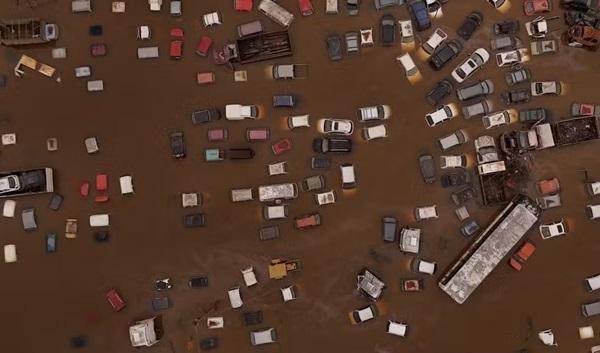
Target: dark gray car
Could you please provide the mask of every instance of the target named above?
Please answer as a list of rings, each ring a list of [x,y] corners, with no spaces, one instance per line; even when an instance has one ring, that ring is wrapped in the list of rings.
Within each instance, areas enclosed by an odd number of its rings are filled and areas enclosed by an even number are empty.
[[[397,223],[398,223],[396,218],[392,217],[383,217],[382,220],[382,237],[384,241],[389,242],[395,242],[397,238],[397,230],[398,226]]]
[[[342,48],[342,40],[340,36],[336,33],[331,33],[333,34],[328,35],[326,39],[326,45],[329,58],[332,61],[336,61],[342,59],[343,55]]]
[[[436,84],[436,86],[426,95],[426,99],[430,104],[434,106],[438,106],[441,101],[445,98],[450,95],[453,89],[453,85],[450,80],[444,79]]]
[[[435,182],[436,179],[435,174],[435,166],[433,156],[426,154],[419,157],[419,163],[420,171],[422,175],[424,182],[428,184]]]
[[[170,140],[171,154],[173,158],[184,158],[186,155],[186,151],[183,132],[175,132],[170,134]]]
[[[35,209],[33,208],[27,208],[29,209],[24,209],[22,212],[22,219],[23,227],[25,231],[32,231],[36,230],[38,226],[37,225],[35,214]]]
[[[277,95],[273,96],[273,107],[284,107],[293,108],[296,104],[296,97],[292,95]]]
[[[463,48],[463,45],[457,40],[452,40],[444,42],[438,46],[431,56],[429,62],[433,70],[439,70],[443,67],[453,59],[456,58]]]
[[[383,46],[393,46],[395,39],[396,27],[396,21],[393,16],[389,14],[385,14],[381,19],[380,26],[380,31],[381,39]]]
[[[206,123],[213,121],[219,120],[221,117],[220,111],[216,108],[212,107],[211,108],[201,109],[193,112],[191,118],[194,125]]]
[[[478,82],[469,86],[464,87],[457,90],[457,96],[459,100],[464,101],[474,98],[488,95],[494,93],[494,85],[492,81],[488,79],[488,80]]]

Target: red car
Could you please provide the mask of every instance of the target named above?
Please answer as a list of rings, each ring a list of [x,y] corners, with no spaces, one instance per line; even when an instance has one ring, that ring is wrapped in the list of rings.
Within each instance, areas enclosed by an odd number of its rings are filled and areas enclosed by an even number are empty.
[[[252,9],[253,5],[253,1],[251,0],[234,0],[235,10],[237,11],[246,12],[250,12]]]
[[[104,44],[92,44],[90,47],[90,51],[92,56],[96,57],[101,56],[105,56],[107,51],[106,45]]]
[[[201,56],[207,56],[208,52],[210,49],[212,45],[213,41],[210,37],[204,36],[200,39],[200,40],[196,48],[196,53]]]
[[[525,0],[523,5],[525,14],[529,16],[548,12],[552,11],[552,5],[551,0]]]
[[[272,145],[272,150],[275,155],[279,155],[289,150],[291,150],[292,146],[291,140],[287,138],[279,140]]]
[[[85,181],[80,184],[80,196],[85,198],[86,197],[89,195],[90,183],[86,181]]]
[[[298,0],[298,3],[300,11],[303,16],[308,16],[313,14],[313,7],[311,1],[312,0]]]
[[[170,47],[169,51],[171,59],[181,59],[183,51],[183,41],[177,40],[170,42]]]
[[[171,37],[176,38],[183,38],[184,34],[184,33],[183,29],[177,27],[170,29],[170,33]]]
[[[106,191],[108,187],[108,178],[106,174],[97,174],[96,177],[96,190],[99,191]]]
[[[106,298],[109,303],[115,311],[119,311],[125,308],[126,307],[126,303],[119,293],[114,288],[109,290],[106,294]]]
[[[318,226],[321,224],[320,214],[316,213],[314,214],[310,214],[301,216],[296,218],[294,223],[296,228],[301,230],[313,227]]]
[[[510,266],[517,271],[520,271],[522,268],[522,264],[535,252],[536,248],[531,242],[527,241],[520,248],[517,253],[513,254],[509,261]]]

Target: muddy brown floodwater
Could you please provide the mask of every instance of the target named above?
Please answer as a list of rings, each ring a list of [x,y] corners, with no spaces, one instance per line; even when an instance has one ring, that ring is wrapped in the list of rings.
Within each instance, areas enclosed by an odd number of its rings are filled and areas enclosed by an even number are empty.
[[[591,325],[600,331],[600,319],[581,317],[580,303],[600,299],[598,294],[584,292],[582,278],[600,271],[598,225],[584,217],[584,206],[590,202],[583,189],[583,167],[594,177],[600,178],[599,142],[535,152],[533,179],[557,176],[562,184],[563,206],[544,213],[542,222],[566,217],[572,230],[566,237],[542,241],[536,229],[527,234],[539,248],[518,274],[503,262],[462,306],[455,303],[436,286],[438,277],[470,242],[461,235],[448,189],[422,183],[415,157],[424,151],[440,157],[435,139],[458,128],[466,129],[472,139],[484,133],[481,122],[458,117],[434,129],[426,126],[423,116],[431,109],[423,95],[473,49],[489,46],[492,22],[517,17],[524,23],[521,1],[514,0],[505,15],[494,10],[482,0],[450,0],[430,30],[417,34],[422,41],[438,25],[453,37],[467,12],[476,8],[484,13],[485,21],[460,56],[440,72],[433,72],[415,49],[410,49],[424,78],[411,86],[394,58],[404,51],[400,46],[363,48],[361,54],[333,63],[328,60],[324,42],[326,34],[375,27],[376,40],[381,13],[390,12],[398,19],[409,18],[405,6],[377,13],[370,2],[364,0],[359,17],[347,17],[341,2],[339,15],[324,15],[324,1],[315,0],[316,15],[301,18],[294,0],[279,1],[297,16],[290,29],[295,56],[274,62],[309,64],[309,79],[276,83],[267,75],[271,62],[244,65],[250,79],[245,83],[233,83],[233,72],[193,53],[200,34],[212,35],[218,44],[235,37],[235,25],[259,18],[269,31],[280,27],[259,13],[234,13],[230,1],[185,1],[183,18],[171,18],[166,11],[150,14],[146,1],[128,1],[126,14],[111,14],[108,1],[96,1],[93,14],[72,15],[68,0],[53,1],[33,9],[7,0],[0,2],[1,17],[37,16],[58,22],[61,38],[53,45],[68,48],[68,59],[51,60],[49,47],[2,48],[0,71],[9,77],[8,86],[0,91],[0,133],[17,132],[18,145],[1,147],[0,170],[47,166],[55,168],[58,192],[66,197],[61,211],[48,211],[46,195],[17,198],[17,216],[24,207],[36,207],[39,230],[25,234],[19,218],[0,220],[0,242],[17,244],[19,263],[0,266],[2,351],[7,353],[70,352],[70,336],[86,335],[88,352],[132,352],[127,331],[133,320],[152,316],[153,279],[172,276],[176,287],[167,293],[174,306],[162,313],[166,336],[148,352],[197,352],[199,338],[217,335],[221,352],[251,352],[248,333],[240,318],[244,310],[263,310],[265,322],[258,327],[276,327],[280,343],[259,348],[264,352],[317,352],[510,353],[526,347],[532,352],[548,351],[538,340],[535,332],[552,327],[559,342],[554,352],[585,352],[600,339],[579,340],[577,327]],[[354,134],[355,150],[350,154],[332,156],[333,167],[324,173],[328,188],[337,189],[340,200],[333,206],[317,207],[310,192],[290,202],[290,218],[278,223],[282,234],[279,240],[263,242],[259,239],[261,203],[231,203],[229,189],[290,181],[297,182],[316,173],[310,169],[311,140],[319,135],[314,126],[320,117],[354,118],[357,107],[388,103],[393,111],[387,139],[363,143],[359,130]],[[598,54],[561,46],[558,54],[533,58],[524,65],[532,70],[534,80],[561,80],[567,88],[561,97],[534,98],[526,107],[547,106],[556,118],[568,117],[571,101],[600,102]],[[418,224],[423,230],[422,258],[438,261],[438,274],[424,278],[426,291],[406,294],[400,290],[399,279],[416,276],[407,267],[411,257],[401,253],[397,245],[382,243],[380,217],[395,215],[402,225],[416,225],[412,214],[414,206],[438,204],[441,218]],[[210,127],[228,127],[230,138],[226,144],[207,143],[207,126],[192,126],[189,114],[196,108],[232,103],[260,104],[265,117],[257,121],[211,123]],[[267,143],[251,144],[258,154],[253,161],[204,163],[202,153],[206,147],[246,146],[245,129],[251,126],[270,126],[273,141],[284,136],[293,139],[293,150],[276,159]],[[376,320],[355,327],[349,323],[348,312],[368,302],[355,291],[355,275],[365,265],[380,275],[387,283]],[[201,191],[209,226],[198,230],[183,229],[180,193]],[[20,51],[58,68],[61,84],[30,71],[20,80],[12,75],[12,64]],[[100,205],[78,196],[78,185],[102,172],[110,174],[110,201]],[[227,300],[226,289],[244,283],[239,270],[252,264],[261,284],[241,289],[245,307],[232,311]],[[160,45],[160,60],[137,61],[134,50],[145,43],[136,40],[136,25],[150,24],[154,37],[149,43]],[[282,280],[268,280],[267,265],[272,258],[299,258],[305,267]],[[86,220],[93,213],[110,213],[111,242],[95,244]],[[91,64],[94,78],[105,80],[105,91],[96,95],[86,92],[84,79],[73,78],[73,67]],[[176,26],[185,29],[185,54],[181,62],[168,59],[169,28]],[[172,160],[167,142],[170,130],[184,130],[189,155],[183,160]],[[498,94],[506,89],[502,72],[492,61],[475,78],[492,78],[498,88],[492,99],[496,109],[502,109]],[[322,214],[323,226],[307,231],[295,231],[291,218],[315,210]],[[353,193],[341,192],[339,164],[354,163],[359,185]],[[291,113],[311,113],[313,129],[287,131],[284,118]],[[298,94],[301,103],[293,110],[270,108],[273,93]],[[110,287],[117,288],[129,304],[122,312],[113,312],[103,296]],[[489,222],[498,209],[471,202],[467,208],[481,225]],[[200,15],[216,9],[222,12],[225,24],[207,30],[200,25]],[[409,335],[403,339],[384,333],[387,319],[409,323]],[[211,316],[225,316],[225,329],[208,331],[203,314],[217,301]],[[118,176],[133,174],[136,194],[123,198],[118,191]],[[63,232],[66,218],[79,218],[80,230],[76,240],[64,239]],[[266,163],[288,160],[289,175],[268,177]],[[209,289],[188,290],[187,278],[197,274],[209,275]],[[217,84],[197,87],[194,76],[198,71],[215,71]],[[279,289],[289,284],[298,286],[299,299],[283,305]],[[60,233],[56,254],[45,254],[45,232]],[[88,47],[94,41],[108,44],[107,57],[91,58]],[[95,135],[102,151],[88,156],[82,139]],[[47,153],[44,142],[50,137],[58,137],[59,151]],[[89,37],[88,25],[103,24],[103,37]],[[552,22],[552,38],[558,38],[565,25],[559,20]],[[469,153],[474,166],[472,142],[455,151]],[[490,131],[495,137],[518,124]],[[530,45],[523,27],[518,35]],[[196,329],[192,322],[198,317],[204,318]]]

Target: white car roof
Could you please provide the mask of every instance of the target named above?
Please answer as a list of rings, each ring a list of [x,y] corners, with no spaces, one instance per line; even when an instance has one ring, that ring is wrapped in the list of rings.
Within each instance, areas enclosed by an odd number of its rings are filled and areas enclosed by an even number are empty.
[[[387,331],[388,333],[404,337],[406,334],[408,327],[406,324],[396,322],[389,320],[388,322]]]
[[[17,245],[11,244],[6,244],[8,245],[4,245],[4,259],[5,263],[12,263],[17,261],[16,246]]]
[[[373,126],[366,128],[368,132],[370,139],[385,137],[387,136],[387,129],[385,124],[381,124],[379,125]]]
[[[228,291],[228,295],[232,308],[238,308],[242,306],[243,304],[242,298],[241,298],[239,286],[235,288],[233,288]]]
[[[594,276],[592,276],[585,279],[591,291],[595,290],[599,288],[600,288],[600,274]]]
[[[89,218],[89,223],[91,227],[102,227],[109,226],[109,215],[107,214],[94,214],[96,215],[91,215]]]
[[[433,274],[435,271],[436,266],[435,262],[430,262],[422,260],[420,260],[419,265],[419,271],[422,272],[430,274]]]
[[[366,321],[374,318],[374,314],[370,306],[368,307],[358,311],[358,315],[361,320],[361,322],[364,321]]]
[[[16,201],[12,200],[6,200],[4,201],[3,212],[3,216],[6,217],[14,217],[16,205]]]
[[[303,126],[304,127],[309,127],[309,116],[307,113],[306,115],[302,115],[290,116],[292,126],[297,127]]]

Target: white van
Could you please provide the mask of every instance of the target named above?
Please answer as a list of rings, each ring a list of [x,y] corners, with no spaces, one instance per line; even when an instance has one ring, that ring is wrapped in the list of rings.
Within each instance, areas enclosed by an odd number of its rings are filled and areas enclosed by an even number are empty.
[[[396,57],[396,59],[404,68],[406,72],[406,76],[409,77],[413,76],[419,73],[419,71],[417,67],[409,53],[405,53],[405,54]]]
[[[263,216],[265,220],[269,220],[280,219],[286,218],[288,214],[288,209],[287,205],[274,205],[272,206],[265,206],[263,209]]]
[[[253,200],[253,196],[252,189],[250,188],[243,188],[239,189],[232,189],[231,192],[231,198],[233,202],[240,202]]]
[[[109,215],[107,214],[94,214],[96,215],[91,215],[89,218],[89,223],[91,227],[102,227],[109,226]]]
[[[600,204],[592,205],[591,204],[586,206],[586,214],[590,220],[592,220],[600,218]]]
[[[72,12],[75,13],[88,12],[92,12],[91,0],[73,0],[72,3]]]
[[[235,287],[228,290],[228,296],[230,303],[231,307],[235,309],[236,308],[240,308],[243,304],[243,303],[240,292],[240,288],[239,287]]]
[[[157,58],[159,57],[159,49],[156,45],[152,47],[142,47],[137,49],[137,55],[138,59],[142,59]]]
[[[12,244],[9,244],[4,246],[4,259],[5,263],[12,263],[17,262],[17,260],[16,245]]]
[[[585,278],[584,283],[585,286],[588,292],[591,292],[596,290],[600,288],[600,274],[599,274]]]
[[[356,187],[356,180],[354,166],[351,164],[342,164],[340,167],[342,178],[342,188],[345,189],[352,189]]]

